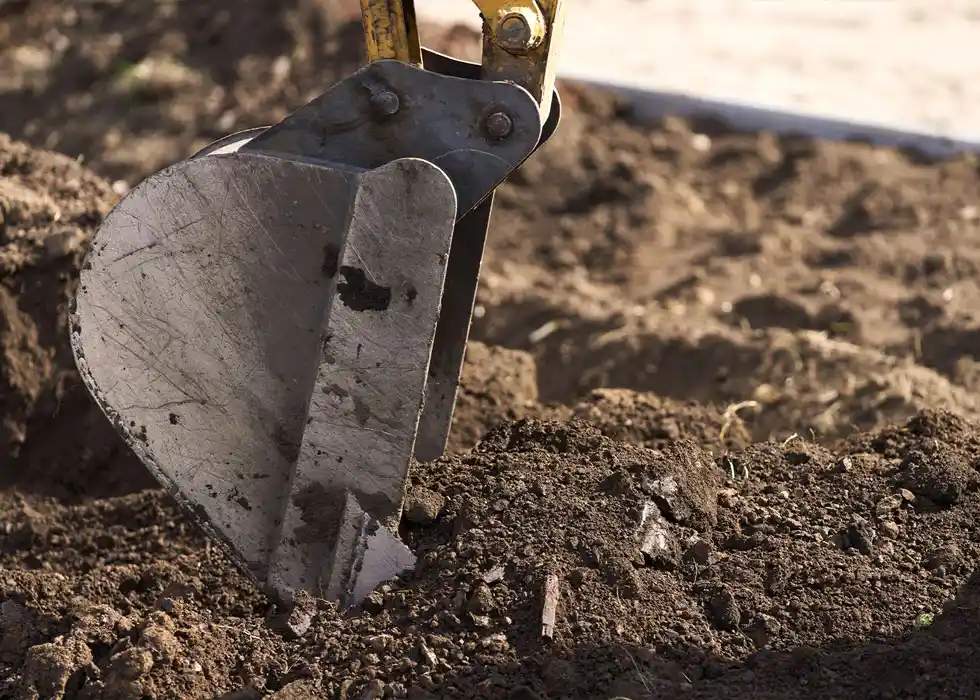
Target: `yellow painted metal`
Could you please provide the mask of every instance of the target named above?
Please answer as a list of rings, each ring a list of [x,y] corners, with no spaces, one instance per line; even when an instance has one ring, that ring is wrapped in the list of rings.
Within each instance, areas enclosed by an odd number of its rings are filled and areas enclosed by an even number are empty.
[[[413,0],[361,0],[362,20],[365,37],[368,59],[372,62],[385,59],[393,59],[418,66],[422,65],[421,51]]]
[[[549,114],[556,76],[555,71],[557,54],[561,43],[565,8],[565,0],[473,0],[480,10],[483,20],[483,79],[513,82],[528,90],[539,103],[543,114]],[[521,42],[519,38],[522,34],[525,40]],[[522,33],[519,23],[524,25]]]
[[[473,0],[483,17],[483,44],[482,79],[512,82],[528,90],[539,103],[542,114],[547,115],[550,111],[556,75],[555,68],[564,22],[565,0]],[[369,61],[394,59],[422,67],[422,61],[413,0],[361,0],[362,18]]]

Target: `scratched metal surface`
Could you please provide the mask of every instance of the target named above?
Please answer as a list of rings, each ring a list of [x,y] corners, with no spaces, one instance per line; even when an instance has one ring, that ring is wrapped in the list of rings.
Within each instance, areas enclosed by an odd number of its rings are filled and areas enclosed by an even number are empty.
[[[72,320],[72,339],[78,365],[87,386],[158,479],[203,518],[207,527],[237,551],[235,558],[259,580],[264,580],[287,491],[289,471],[301,442],[320,355],[320,344],[334,280],[328,273],[324,256],[342,246],[358,179],[352,172],[258,154],[238,153],[183,161],[143,181],[109,214],[85,263]]]
[[[302,588],[336,598],[342,591],[323,590],[333,568],[342,569],[347,564],[331,560],[334,541],[324,534],[350,529],[351,523],[339,522],[349,493],[361,509],[396,529],[426,386],[430,355],[439,315],[456,211],[456,194],[447,175],[428,161],[403,159],[364,174],[357,193],[346,244],[337,254],[338,286],[332,304],[328,334],[324,340],[307,422],[295,468],[273,572],[275,588],[286,591]],[[402,544],[402,560],[414,559]]]
[[[396,157],[421,157],[440,165],[452,179],[457,195],[457,230],[450,257],[443,311],[433,348],[427,398],[416,442],[415,458],[425,461],[442,456],[447,442],[479,278],[493,198],[489,193],[555,132],[561,117],[561,103],[556,92],[544,123],[528,92],[511,85],[481,81],[481,66],[424,49],[425,71],[393,61],[380,61],[362,69],[275,126],[233,134],[208,146],[193,157],[242,149],[287,153],[369,168]],[[487,139],[482,122],[492,110],[503,110],[514,118],[514,131],[504,140]],[[386,89],[399,97],[399,111],[392,115],[377,114],[370,99]]]

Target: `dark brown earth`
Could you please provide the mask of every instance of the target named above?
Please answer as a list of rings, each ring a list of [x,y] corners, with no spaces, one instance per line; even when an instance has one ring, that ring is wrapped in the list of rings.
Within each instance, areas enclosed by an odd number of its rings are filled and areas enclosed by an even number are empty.
[[[360,63],[360,33],[348,6],[266,0],[232,3],[17,0],[0,5],[0,126],[0,143],[0,698],[101,698],[538,698],[974,698],[980,695],[980,539],[980,433],[972,422],[980,413],[980,251],[980,166],[971,156],[941,162],[860,144],[731,133],[716,123],[673,120],[641,127],[610,97],[563,85],[567,114],[558,136],[500,192],[449,458],[416,469],[402,533],[423,562],[414,576],[378,591],[361,611],[345,619],[324,602],[305,636],[290,639],[271,608],[159,491],[91,402],[72,365],[65,320],[73,279],[93,229],[126,185],[229,131],[275,120]],[[541,640],[542,589],[547,575],[558,577],[560,596],[554,640]],[[472,36],[427,28],[428,43],[466,58],[477,45]]]

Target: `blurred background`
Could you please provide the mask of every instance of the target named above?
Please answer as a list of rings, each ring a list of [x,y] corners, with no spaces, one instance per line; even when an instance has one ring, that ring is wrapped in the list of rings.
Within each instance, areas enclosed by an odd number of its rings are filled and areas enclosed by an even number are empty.
[[[362,62],[357,0],[250,0],[246,2],[195,2],[176,0],[3,0],[0,13],[0,129],[39,146],[81,156],[101,174],[129,183],[232,130],[273,122]],[[980,74],[980,7],[968,0],[787,0],[574,0],[569,3],[565,42],[559,61],[564,76],[813,113],[970,139],[980,123],[980,85],[971,77]],[[478,59],[479,12],[469,0],[417,0],[424,42],[469,59]]]

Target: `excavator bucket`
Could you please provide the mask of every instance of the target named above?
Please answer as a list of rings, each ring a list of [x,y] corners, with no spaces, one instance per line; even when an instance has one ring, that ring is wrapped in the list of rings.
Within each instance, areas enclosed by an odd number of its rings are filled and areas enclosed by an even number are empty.
[[[412,568],[415,556],[396,536],[410,462],[443,454],[470,323],[494,189],[554,131],[561,107],[548,86],[548,113],[543,116],[541,95],[512,80],[484,80],[487,70],[417,48],[386,58],[372,1],[363,8],[373,62],[275,125],[235,134],[142,181],[115,207],[98,230],[84,265],[71,315],[71,336],[77,364],[89,391],[149,469],[246,573],[287,604],[300,590],[347,605],[361,601],[375,586]],[[392,26],[413,38],[412,15],[390,0],[383,5]]]

